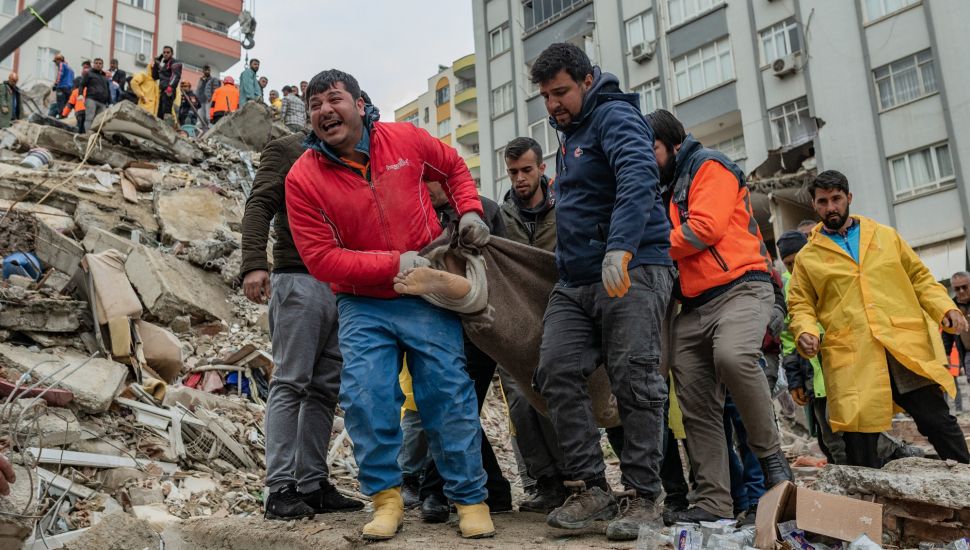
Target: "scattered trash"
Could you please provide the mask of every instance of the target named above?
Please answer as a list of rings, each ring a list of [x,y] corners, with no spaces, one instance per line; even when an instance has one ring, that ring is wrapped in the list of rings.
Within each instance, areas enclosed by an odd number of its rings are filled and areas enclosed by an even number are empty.
[[[47,149],[39,147],[30,150],[21,162],[20,165],[29,168],[38,169],[48,165],[53,161],[53,157]]]

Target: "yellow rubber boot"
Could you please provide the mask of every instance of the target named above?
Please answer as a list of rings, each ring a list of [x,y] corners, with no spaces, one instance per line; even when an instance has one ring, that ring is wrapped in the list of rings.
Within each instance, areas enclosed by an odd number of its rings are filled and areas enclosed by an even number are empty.
[[[460,531],[463,538],[485,538],[495,536],[495,529],[491,519],[488,505],[484,503],[477,503],[479,504],[467,505],[456,504],[459,520]]]
[[[363,527],[363,540],[384,540],[392,538],[401,528],[403,524],[404,506],[400,486],[378,492],[372,498],[374,509],[372,520]]]

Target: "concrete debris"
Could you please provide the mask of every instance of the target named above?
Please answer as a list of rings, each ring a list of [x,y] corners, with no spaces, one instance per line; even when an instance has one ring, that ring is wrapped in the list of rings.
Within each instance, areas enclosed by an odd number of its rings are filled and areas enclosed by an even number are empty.
[[[0,513],[3,517],[0,521],[0,548],[19,548],[21,544],[27,537],[33,529],[33,521],[28,516],[36,514],[37,502],[31,495],[32,487],[27,483],[13,483],[11,487],[11,494],[7,496],[0,496]],[[17,479],[29,479],[28,470],[14,463],[13,468]]]
[[[62,387],[74,393],[74,403],[82,412],[99,413],[107,411],[117,393],[121,390],[127,371],[124,366],[107,359],[89,357],[70,351],[59,353],[37,353],[21,347],[0,343],[0,366],[24,374],[29,372],[34,381],[46,380],[48,386],[56,382]]]
[[[22,300],[12,300],[5,297],[10,295],[4,292],[0,297],[0,328],[18,331],[31,331],[61,333],[74,333],[81,327],[81,320],[88,306],[86,302],[63,299],[38,297],[36,293],[27,293],[32,297]]]
[[[237,149],[261,152],[269,141],[287,135],[291,132],[279,121],[274,121],[269,115],[270,109],[264,103],[255,102],[248,102],[236,112],[222,118],[205,134],[205,138]]]
[[[200,162],[203,157],[203,151],[194,141],[180,136],[171,125],[167,124],[130,102],[122,101],[102,112],[93,122],[93,128],[101,127],[101,133],[110,140],[126,148],[134,149],[146,155],[181,163]]]
[[[53,230],[59,233],[69,233],[75,228],[75,224],[70,214],[61,209],[42,204],[36,204],[28,202],[17,202],[15,211],[24,214],[29,214],[37,220],[46,224]],[[12,168],[4,164],[0,164],[0,177],[22,173],[22,169]],[[5,212],[13,206],[15,201],[12,200],[0,199],[0,212]],[[13,174],[9,173],[11,170]]]
[[[45,222],[38,216],[36,228],[35,253],[44,266],[52,267],[69,276],[73,276],[79,265],[85,250],[74,239],[69,237]],[[67,220],[74,222],[68,216]]]
[[[53,153],[80,160],[85,157],[90,141],[98,139],[93,134],[79,135],[74,132],[49,126],[21,123],[13,124],[11,128],[16,134],[20,144],[31,144],[48,149]],[[121,146],[102,140],[95,145],[91,145],[88,161],[94,164],[106,164],[114,168],[121,168],[133,161],[133,156],[129,150]]]
[[[96,525],[90,528],[79,537],[64,546],[65,550],[138,550],[160,548],[160,537],[148,522],[124,513],[115,513],[106,516]]]
[[[164,180],[163,174],[159,172],[157,168],[149,168],[134,166],[129,166],[124,171],[125,176],[133,183],[137,191],[142,192],[149,192],[161,186]]]
[[[90,283],[86,288],[93,288],[98,324],[103,326],[113,319],[122,318],[140,318],[142,314],[142,306],[126,274],[126,260],[122,253],[112,248],[99,254],[89,254],[84,257],[84,264]]]
[[[136,320],[135,328],[142,342],[145,360],[149,367],[159,374],[166,383],[173,383],[181,372],[183,365],[182,349],[178,339],[174,334],[167,330],[142,320]]]
[[[82,243],[84,251],[95,254],[100,254],[108,250],[116,250],[122,253],[126,257],[138,245],[135,241],[96,227],[91,227],[87,231]]]
[[[162,241],[168,244],[179,242],[186,243],[210,238],[217,231],[227,228],[227,220],[225,212],[229,207],[228,201],[214,190],[206,187],[194,187],[158,193],[156,200],[156,212],[161,223]]]
[[[200,319],[226,320],[232,318],[231,310],[227,301],[227,290],[217,275],[201,271],[169,254],[165,254],[140,246],[132,251],[125,264],[128,277],[148,310],[155,318],[164,323],[169,323],[178,316],[187,314]]]

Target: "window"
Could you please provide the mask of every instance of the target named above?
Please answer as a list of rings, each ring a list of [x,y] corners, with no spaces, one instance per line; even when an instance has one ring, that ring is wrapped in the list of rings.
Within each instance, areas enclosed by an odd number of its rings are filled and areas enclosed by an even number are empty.
[[[524,32],[528,33],[543,27],[552,22],[559,19],[590,1],[588,0],[526,0],[521,4],[523,5],[524,27]]]
[[[874,69],[873,74],[880,104],[880,109],[886,109],[919,98],[937,91],[933,59],[931,50],[925,50],[916,54]]]
[[[450,86],[447,85],[443,87],[436,90],[435,95],[435,104],[440,106],[446,103],[450,100]]]
[[[865,0],[866,12],[866,21],[870,22],[902,9],[907,6],[918,2],[921,0]]]
[[[101,16],[89,11],[85,11],[85,20],[82,32],[82,38],[88,40],[97,45],[102,44],[102,24],[103,18]]]
[[[58,14],[58,15],[48,21],[47,28],[54,31],[62,32],[63,28],[62,24],[63,20],[62,14]]]
[[[760,32],[762,51],[762,64],[767,64],[784,57],[789,54],[801,51],[797,24],[793,17],[772,26]]]
[[[417,110],[402,119],[401,122],[405,122],[410,123],[417,127],[420,127],[419,120],[419,115]]]
[[[548,120],[544,119],[534,123],[529,126],[529,136],[540,144],[543,154],[543,159],[555,154],[559,147],[559,139],[556,130],[549,124]]]
[[[670,25],[674,26],[694,17],[724,1],[722,0],[668,0],[668,10],[670,18]]]
[[[152,52],[152,42],[153,34],[138,28],[120,23],[116,23],[115,28],[115,43],[118,50],[132,54],[143,53],[150,56]]]
[[[122,3],[130,5],[134,7],[149,11],[153,11],[153,0],[120,0]]]
[[[727,156],[732,160],[736,161],[746,158],[744,139],[743,135],[739,135],[710,146],[710,149],[716,150],[721,152]]]
[[[807,98],[804,97],[769,110],[768,114],[773,134],[772,138],[774,147],[778,148],[802,143],[816,134],[816,125],[809,113]]]
[[[663,108],[659,79],[654,80],[635,88],[632,90],[640,95],[640,107],[643,114],[648,114],[660,108]]]
[[[10,16],[17,16],[17,10],[18,0],[2,0],[2,3],[0,3],[0,14]]]
[[[952,163],[947,142],[905,154],[889,159],[890,168],[895,198],[899,199],[917,195],[940,187],[947,182],[953,181],[954,177]]]
[[[451,123],[450,118],[438,122],[437,127],[437,134],[439,138],[445,137],[451,133]]]
[[[504,146],[495,150],[494,161],[494,176],[497,181],[502,178],[507,174],[504,157],[505,148]]]
[[[494,57],[508,50],[510,46],[510,32],[508,26],[503,26],[493,30],[489,34],[489,56]]]
[[[626,28],[628,44],[628,53],[632,53],[632,48],[636,45],[644,45],[655,40],[655,33],[653,11],[648,11],[633,18],[626,22]]]
[[[673,61],[675,79],[678,100],[682,100],[723,83],[734,77],[729,39],[725,38],[708,44]]]
[[[512,82],[503,85],[491,91],[491,100],[492,116],[495,117],[505,113],[513,109],[512,88]]]
[[[57,67],[53,62],[53,57],[59,52],[55,48],[39,47],[36,59],[35,68],[35,74],[37,77],[53,81],[56,76]]]
[[[430,115],[429,108],[425,106],[423,118],[425,124],[429,123],[430,119]]]

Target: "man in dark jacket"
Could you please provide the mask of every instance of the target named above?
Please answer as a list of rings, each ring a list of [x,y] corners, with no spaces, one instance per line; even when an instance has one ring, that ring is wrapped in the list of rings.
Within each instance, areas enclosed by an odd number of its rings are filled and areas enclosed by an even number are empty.
[[[548,525],[568,529],[584,528],[595,520],[612,519],[606,530],[610,540],[635,540],[642,525],[660,526],[660,511],[655,501],[662,494],[660,476],[666,383],[660,372],[660,332],[673,282],[673,270],[668,253],[670,227],[661,202],[652,133],[639,110],[638,95],[621,93],[616,76],[594,69],[585,53],[573,44],[555,43],[541,53],[531,68],[531,78],[539,87],[554,129],[563,133],[563,144],[557,155],[556,207],[557,225],[556,257],[560,280],[550,296],[546,314],[536,382],[546,402],[566,460],[564,474],[574,495],[547,517]],[[599,432],[593,420],[586,381],[600,361],[593,360],[599,348],[619,407],[624,439],[620,456],[624,504],[622,514],[606,479]]]
[[[57,70],[52,88],[56,95],[56,99],[50,108],[48,114],[49,116],[60,117],[60,114],[68,100],[72,90],[75,77],[74,72],[66,62],[63,54],[59,52],[53,57],[53,63],[57,66]]]
[[[110,83],[103,69],[103,60],[99,58],[94,58],[91,69],[85,73],[80,82],[80,90],[85,93],[85,111],[86,115],[84,125],[85,132],[90,131],[95,118],[100,112],[104,111],[111,102]]]
[[[294,245],[285,210],[285,178],[291,167],[304,151],[302,143],[307,135],[298,133],[271,141],[263,151],[251,194],[247,200],[242,225],[242,261],[243,287],[247,298],[255,303],[269,302],[269,315],[275,370],[266,409],[266,483],[270,490],[264,513],[267,519],[295,519],[325,512],[359,510],[364,504],[342,496],[328,481],[327,453],[339,388],[342,363],[337,338],[337,315],[335,298],[329,287],[309,274]],[[269,273],[265,252],[271,223],[275,219],[276,240],[273,249],[273,273]]]
[[[482,462],[487,476],[486,487],[488,494],[486,501],[492,513],[512,511],[511,486],[504,477],[488,438],[482,429],[481,436]],[[421,515],[423,520],[430,523],[445,523],[450,515],[450,505],[444,493],[444,482],[432,458],[425,470],[420,489]],[[466,359],[466,370],[473,381],[480,411],[496,370],[496,362],[469,341],[466,335],[464,343]],[[459,220],[440,184],[431,180],[427,184],[432,203],[438,216],[439,223],[443,229]],[[497,204],[486,197],[480,197],[484,213],[483,219],[488,226],[493,236],[505,237],[505,226]]]
[[[0,128],[5,128],[10,126],[12,122],[20,119],[21,113],[21,95],[19,87],[17,85],[19,78],[16,72],[11,72],[8,76],[7,81],[0,84]]]
[[[124,99],[127,88],[128,76],[127,72],[119,68],[119,61],[116,59],[112,59],[110,65],[111,81],[117,85],[117,93],[114,102],[117,102]]]
[[[182,63],[173,57],[174,52],[171,46],[164,46],[162,54],[157,57],[155,62],[152,66],[152,78],[158,81],[160,94],[157,116],[164,120],[166,116],[172,114],[176,90],[181,80],[182,68]]]
[[[951,365],[951,369],[955,371],[954,375],[957,391],[955,399],[955,408],[958,413],[963,410],[963,398],[959,378],[959,372],[962,368],[970,382],[970,366],[968,366],[968,344],[970,344],[970,333],[951,334],[944,331],[943,336],[944,349],[948,357],[953,346],[956,345],[958,361],[956,365]],[[960,271],[953,274],[950,280],[950,284],[954,291],[954,301],[961,311],[970,318],[970,273]]]
[[[546,168],[541,147],[533,138],[519,137],[509,142],[505,149],[505,165],[513,187],[506,195],[501,210],[506,228],[506,238],[524,244],[552,252],[556,250],[556,223],[554,206],[550,196],[548,179],[544,174]],[[501,368],[499,370],[511,421],[515,429],[514,441],[524,463],[527,476],[535,481],[535,492],[532,498],[521,503],[518,510],[547,514],[564,503],[567,493],[563,484],[564,459],[552,422],[533,407],[513,378]]]
[[[178,112],[178,121],[180,126],[188,124],[195,126],[198,122],[198,113],[201,106],[198,98],[192,90],[191,85],[187,80],[180,83],[181,101]]]
[[[199,80],[196,88],[195,93],[201,105],[208,106],[211,100],[213,92],[218,85],[218,79],[214,79],[211,75],[211,67],[208,65],[203,65],[203,75]],[[201,115],[208,123],[208,108],[200,110]]]

